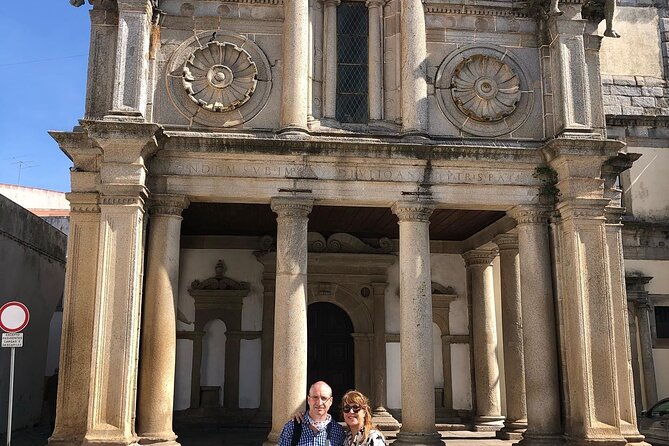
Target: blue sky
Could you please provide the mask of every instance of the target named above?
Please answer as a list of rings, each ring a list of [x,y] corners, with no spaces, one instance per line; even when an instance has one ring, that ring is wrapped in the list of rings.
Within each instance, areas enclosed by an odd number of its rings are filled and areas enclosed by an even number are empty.
[[[83,116],[89,41],[89,5],[78,8],[71,6],[68,0],[48,0],[39,2],[3,1],[3,11],[0,15],[0,81],[3,88],[0,101],[0,183],[19,184],[19,169],[21,185],[69,192],[69,168],[72,163],[48,134],[47,130],[71,130]]]

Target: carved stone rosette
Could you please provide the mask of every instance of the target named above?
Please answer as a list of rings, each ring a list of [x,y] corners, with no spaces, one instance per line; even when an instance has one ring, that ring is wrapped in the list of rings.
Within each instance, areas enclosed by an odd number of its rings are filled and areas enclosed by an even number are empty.
[[[193,123],[206,126],[227,128],[241,125],[256,116],[265,106],[270,96],[272,85],[272,74],[270,64],[264,52],[255,42],[240,34],[222,29],[198,32],[178,46],[166,62],[164,78],[169,99],[181,115]],[[162,111],[157,110],[158,115],[153,118],[160,120]]]
[[[232,43],[212,41],[208,43],[206,47],[196,50],[189,58],[184,65],[182,82],[191,100],[200,106],[210,111],[219,112],[233,110],[240,107],[249,100],[256,88],[258,71],[248,52]]]
[[[479,121],[498,121],[514,112],[521,97],[519,78],[508,65],[495,57],[479,54],[462,61],[455,69],[452,79],[452,87],[451,92],[453,99],[460,110],[468,116]]]
[[[514,132],[522,126],[531,114],[535,100],[535,92],[527,70],[513,52],[494,45],[477,44],[465,46],[448,54],[439,66],[434,84],[437,103],[444,116],[462,132],[463,136],[469,135],[491,137],[504,135],[513,136]]]

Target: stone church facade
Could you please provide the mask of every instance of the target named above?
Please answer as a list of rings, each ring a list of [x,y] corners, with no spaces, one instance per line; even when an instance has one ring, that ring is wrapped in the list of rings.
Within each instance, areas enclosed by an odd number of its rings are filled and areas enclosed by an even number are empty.
[[[441,445],[437,423],[460,422],[529,444],[647,444],[637,430],[623,257],[622,194],[618,179],[636,160],[619,140],[608,139],[599,55],[605,4],[565,2],[551,12],[548,2],[421,0],[362,1],[317,0],[95,0],[91,12],[91,45],[86,115],[72,131],[51,133],[73,161],[70,228],[56,426],[48,444],[178,444],[173,425],[174,412],[229,419],[231,412],[268,425],[267,444],[275,444],[283,424],[304,403],[308,381],[325,378],[338,393],[354,386],[370,396],[379,426],[398,430],[396,445]]]

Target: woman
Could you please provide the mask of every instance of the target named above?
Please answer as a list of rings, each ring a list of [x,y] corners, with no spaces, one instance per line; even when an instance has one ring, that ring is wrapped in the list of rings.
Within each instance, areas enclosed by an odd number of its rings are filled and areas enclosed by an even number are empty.
[[[376,429],[372,423],[372,416],[368,398],[364,396],[361,392],[354,390],[349,390],[342,398],[341,406],[345,422],[350,430],[347,434],[344,442],[344,446],[385,446],[385,440],[381,432]]]

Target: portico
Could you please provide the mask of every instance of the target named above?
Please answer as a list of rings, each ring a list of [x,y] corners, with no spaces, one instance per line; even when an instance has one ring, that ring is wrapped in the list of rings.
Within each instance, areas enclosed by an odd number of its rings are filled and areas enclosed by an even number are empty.
[[[179,444],[172,413],[190,420],[266,428],[265,446],[274,445],[288,416],[304,406],[311,361],[318,355],[346,364],[327,377],[335,389],[357,388],[370,396],[378,426],[397,432],[396,445],[443,445],[439,428],[452,423],[534,445],[644,444],[631,416],[630,379],[625,359],[613,346],[628,347],[616,228],[606,220],[618,207],[611,199],[613,184],[602,179],[612,160],[627,157],[620,143],[605,138],[597,90],[574,91],[573,78],[588,86],[598,61],[592,25],[578,14],[532,19],[502,1],[493,15],[523,36],[498,42],[482,6],[475,20],[459,20],[467,14],[413,1],[369,2],[369,33],[365,37],[338,25],[356,17],[337,12],[337,2],[252,2],[252,6],[231,3],[163,1],[159,11],[147,0],[124,0],[94,7],[92,60],[106,61],[102,37],[116,24],[111,91],[91,90],[86,119],[72,131],[52,134],[72,160],[72,215],[56,428],[48,444]],[[91,85],[107,85],[104,66],[92,66]],[[472,28],[456,39],[447,31],[456,20]],[[538,41],[538,20],[545,20],[550,46]],[[309,323],[320,332],[320,345],[309,344]],[[472,33],[486,36],[467,45],[454,44]],[[349,47],[366,40],[365,49]],[[312,52],[314,42],[328,43]]]

